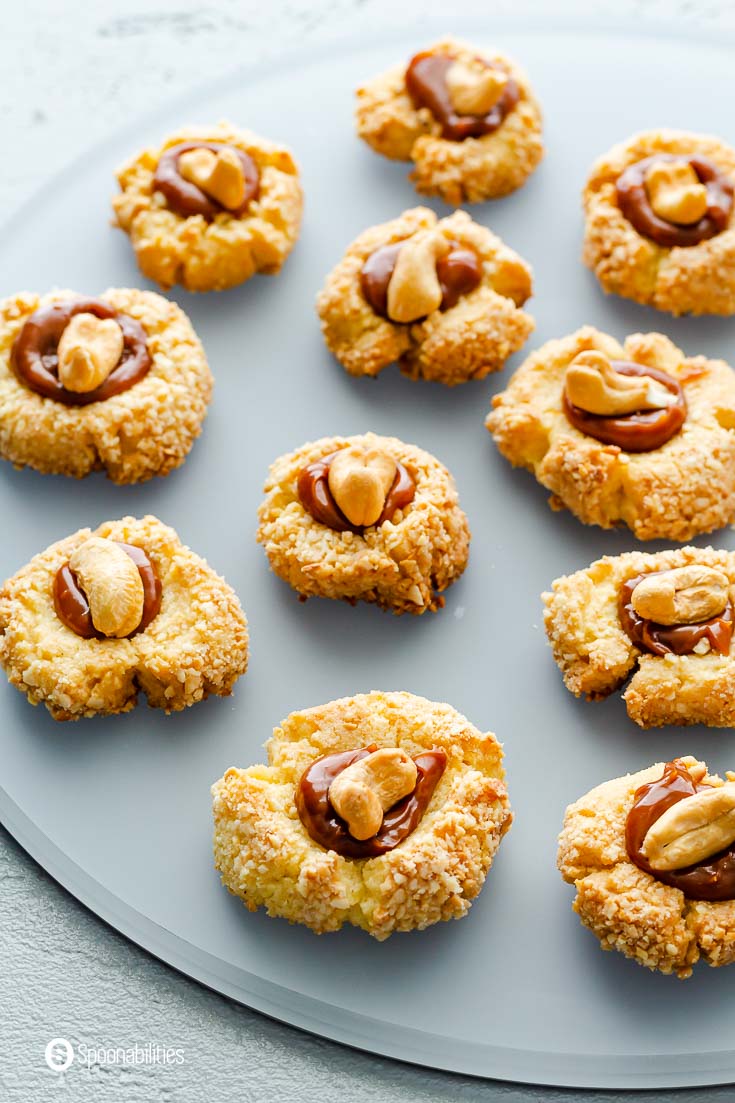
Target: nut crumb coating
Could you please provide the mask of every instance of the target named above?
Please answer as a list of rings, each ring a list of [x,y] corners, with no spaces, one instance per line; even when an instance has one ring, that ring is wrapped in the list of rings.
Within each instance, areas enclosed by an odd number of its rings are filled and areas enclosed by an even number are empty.
[[[19,467],[27,466],[46,474],[59,474],[81,478],[101,468],[115,484],[129,484],[168,474],[183,463],[201,431],[214,384],[201,343],[181,307],[156,293],[134,289],[110,289],[100,296],[103,302],[138,321],[145,332],[153,363],[147,374],[130,388],[107,399],[84,406],[69,406],[36,393],[21,383],[10,364],[11,349],[26,320],[38,309],[51,303],[80,297],[73,291],[55,291],[43,296],[25,293],[0,301],[0,398],[3,414],[0,424],[0,456]]]
[[[127,712],[135,706],[139,690],[143,690],[150,706],[176,712],[213,694],[226,697],[248,666],[248,626],[235,592],[198,556],[183,544],[173,530],[152,516],[105,522],[95,530],[82,529],[41,552],[4,584],[0,592],[0,661],[11,683],[23,692],[32,704],[44,703],[56,721]],[[126,639],[83,639],[63,624],[55,612],[52,588],[56,572],[91,535],[132,544],[145,550],[162,583],[161,611],[142,633]]]
[[[529,356],[512,377],[505,391],[495,396],[486,424],[502,454],[515,466],[526,467],[553,494],[549,504],[556,509],[568,508],[581,522],[607,528],[625,524],[639,540],[664,539],[686,541],[730,523],[735,515],[735,375],[725,361],[686,356],[666,337],[657,333],[629,335],[622,344],[588,325],[569,336],[548,342]],[[663,370],[681,383],[687,405],[687,417],[681,430],[659,448],[648,452],[628,453],[613,445],[606,445],[576,429],[565,415],[562,402],[565,371],[573,359],[585,350],[600,350],[612,359],[626,359]]]
[[[729,316],[735,312],[735,210],[726,229],[710,238],[692,246],[667,248],[638,233],[618,207],[615,185],[617,179],[627,167],[657,153],[705,156],[730,178],[735,180],[735,150],[715,136],[666,129],[641,132],[614,147],[595,162],[584,190],[585,231],[583,261],[595,274],[604,290],[675,315],[687,313]]]
[[[420,614],[443,606],[442,592],[463,573],[468,560],[470,536],[467,518],[459,505],[456,487],[447,469],[430,454],[410,444],[369,433],[361,436],[322,438],[275,460],[265,486],[266,497],[259,509],[258,542],[264,545],[272,570],[304,597],[315,596],[375,603],[394,612]],[[415,498],[407,508],[394,514],[393,519],[361,533],[338,532],[314,520],[300,502],[297,489],[298,474],[306,465],[349,445],[383,449],[404,465],[416,481]]]
[[[598,937],[604,950],[618,950],[647,968],[684,979],[691,975],[693,965],[702,957],[710,966],[725,966],[735,961],[735,901],[712,902],[688,900],[680,890],[663,884],[631,862],[625,848],[625,824],[637,788],[660,777],[664,763],[657,763],[649,768],[599,785],[567,808],[559,840],[558,867],[565,881],[574,885],[577,893],[573,907],[583,923]],[[705,782],[719,784],[721,779],[705,773]],[[692,757],[682,759],[686,764],[698,764]]]
[[[484,52],[451,37],[433,44],[426,52],[434,55],[449,54],[457,60],[470,63],[480,54],[487,62],[496,63],[508,71],[519,87],[520,99],[498,128],[490,134],[457,142],[442,138],[440,124],[426,107],[415,108],[404,82],[407,62],[396,66],[365,83],[357,91],[356,127],[358,135],[379,154],[394,160],[414,162],[414,169],[410,177],[419,193],[429,196],[438,196],[454,206],[504,196],[521,187],[542,160],[541,113],[526,76],[516,63],[500,54]]]
[[[159,148],[147,148],[122,167],[116,175],[122,191],[112,199],[116,222],[130,237],[142,273],[166,289],[178,284],[193,292],[223,290],[243,283],[257,272],[270,275],[278,273],[299,237],[303,202],[298,168],[289,149],[225,122],[212,126],[185,127],[166,138]],[[154,176],[160,156],[178,143],[196,141],[227,143],[249,155],[259,169],[259,191],[241,218],[224,211],[208,221],[201,215],[182,216],[167,207],[154,188]]]
[[[290,714],[267,743],[268,765],[229,769],[213,787],[215,863],[225,886],[253,912],[263,905],[271,916],[305,924],[318,934],[338,930],[345,922],[361,928],[381,942],[395,931],[421,930],[436,922],[463,917],[480,891],[501,840],[512,820],[502,766],[502,747],[492,733],[481,733],[448,704],[434,703],[405,692],[384,693],[375,691]],[[418,826],[402,843],[380,857],[352,860],[322,847],[309,836],[296,811],[293,794],[304,770],[317,757],[372,744],[401,748],[411,756],[438,747],[447,753],[447,767]]]
[[[585,695],[593,700],[607,697],[629,681],[623,697],[630,718],[642,728],[701,723],[713,727],[735,726],[735,656],[715,653],[658,656],[640,651],[623,630],[618,613],[619,590],[624,581],[642,573],[696,565],[709,567],[723,573],[735,587],[735,553],[705,548],[686,547],[657,553],[631,552],[615,557],[605,556],[587,568],[554,581],[551,592],[543,593],[545,627],[553,653],[568,689],[577,696]]]
[[[529,265],[487,228],[478,225],[462,210],[438,221],[432,210],[420,207],[409,210],[390,222],[367,229],[349,246],[344,256],[328,276],[316,304],[326,345],[350,375],[375,376],[395,361],[409,378],[435,381],[450,386],[487,377],[490,372],[501,370],[508,358],[524,344],[534,327],[534,319],[521,308],[532,292],[532,274]],[[435,227],[448,238],[475,251],[482,264],[481,283],[449,309],[432,311],[424,321],[400,325],[375,313],[361,292],[360,271],[370,255],[381,247]]]

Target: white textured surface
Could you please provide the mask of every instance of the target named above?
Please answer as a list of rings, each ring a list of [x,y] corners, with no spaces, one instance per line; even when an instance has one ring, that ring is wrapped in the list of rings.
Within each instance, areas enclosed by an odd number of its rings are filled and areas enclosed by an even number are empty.
[[[275,1024],[206,991],[164,967],[102,925],[61,890],[0,831],[0,929],[5,952],[0,968],[0,1000],[3,1028],[0,1050],[0,1100],[110,1100],[121,1103],[187,1100],[413,1101],[499,1099],[508,1101],[598,1099],[602,1096],[491,1084],[425,1072],[342,1049]],[[0,201],[8,214],[42,181],[121,122],[144,112],[151,104],[225,71],[286,47],[389,27],[397,9],[393,0],[285,0],[255,4],[219,0],[203,5],[185,0],[86,0],[28,0],[3,10],[4,75],[0,81],[0,136],[3,150]],[[74,1064],[65,1075],[48,1072],[42,1055],[47,1041],[60,1035],[76,1044],[124,1046],[150,1043],[183,1048],[187,1063],[169,1068],[123,1066],[85,1070]],[[598,19],[619,18],[622,7],[635,13],[638,26],[712,31],[735,23],[730,4],[710,0],[627,3],[595,3]],[[399,19],[447,10],[446,2],[404,0]],[[554,6],[560,22],[592,5],[557,2]],[[453,3],[452,11],[489,13],[489,4]],[[708,1099],[732,1099],[731,1088],[707,1090]],[[683,1102],[702,1098],[702,1091],[677,1095]],[[513,10],[513,4],[495,2],[491,10]]]

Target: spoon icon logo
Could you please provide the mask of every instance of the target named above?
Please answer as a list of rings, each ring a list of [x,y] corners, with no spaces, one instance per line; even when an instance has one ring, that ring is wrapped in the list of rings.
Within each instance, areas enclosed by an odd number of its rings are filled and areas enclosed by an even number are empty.
[[[64,1071],[70,1066],[74,1058],[73,1046],[64,1038],[57,1038],[51,1040],[47,1045],[45,1051],[45,1059],[48,1066],[52,1071]]]

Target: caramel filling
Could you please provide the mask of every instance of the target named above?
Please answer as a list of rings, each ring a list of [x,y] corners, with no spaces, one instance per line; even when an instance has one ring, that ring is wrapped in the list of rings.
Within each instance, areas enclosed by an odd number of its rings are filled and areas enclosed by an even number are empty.
[[[184,217],[200,215],[211,221],[218,214],[225,212],[237,218],[242,216],[259,191],[259,172],[254,160],[246,153],[234,146],[218,142],[192,141],[178,144],[166,150],[159,159],[154,178],[154,188],[163,194],[170,209]],[[194,183],[183,178],[179,170],[179,159],[181,155],[193,150],[208,150],[216,154],[224,148],[232,150],[239,158],[245,185],[245,196],[241,204],[235,209],[228,209]]]
[[[297,489],[300,502],[304,509],[318,522],[338,532],[352,531],[359,534],[366,530],[362,527],[352,525],[339,508],[328,485],[330,463],[338,453],[334,452],[302,468],[298,476]],[[375,526],[367,527],[376,527],[391,519],[396,511],[404,508],[413,501],[415,494],[415,482],[404,465],[396,461],[397,469],[393,484],[388,493],[383,511]]]
[[[733,628],[733,607],[729,601],[722,614],[699,624],[662,625],[639,617],[632,605],[632,594],[636,587],[645,577],[666,572],[649,572],[637,575],[625,581],[621,587],[619,599],[619,615],[622,627],[633,643],[642,650],[660,656],[670,653],[681,655],[693,654],[700,641],[707,639],[712,651],[724,655],[729,654]]]
[[[592,414],[570,403],[564,391],[562,398],[563,411],[568,419],[579,431],[604,443],[614,445],[627,452],[636,453],[651,451],[659,448],[679,432],[686,418],[687,410],[685,397],[680,383],[670,375],[656,368],[625,361],[611,361],[612,367],[622,375],[648,376],[662,383],[677,398],[673,404],[661,409],[645,410],[624,415],[610,416]]]
[[[59,568],[54,579],[53,588],[54,607],[58,617],[69,629],[85,639],[107,639],[104,634],[97,631],[93,624],[88,600],[74,573],[67,562]],[[116,541],[137,566],[143,586],[144,600],[142,617],[138,625],[127,638],[145,630],[160,611],[162,596],[162,585],[153,565],[143,549],[120,541]]]
[[[713,901],[735,900],[735,843],[720,853],[702,862],[681,870],[665,871],[652,869],[641,849],[649,829],[672,805],[710,787],[694,781],[685,765],[678,759],[666,763],[662,777],[639,788],[635,793],[634,802],[626,821],[625,836],[627,853],[634,864],[661,882],[681,890],[687,899]]]
[[[335,778],[349,766],[377,750],[377,745],[373,744],[365,748],[333,754],[317,759],[305,770],[295,791],[295,803],[302,823],[313,840],[326,849],[335,851],[344,857],[360,859],[379,856],[393,849],[413,832],[423,816],[446,766],[446,752],[436,749],[413,757],[417,768],[417,779],[415,789],[384,813],[382,825],[378,833],[371,838],[360,841],[351,836],[344,821],[337,815],[329,801],[328,790]]]
[[[446,310],[456,305],[460,298],[478,286],[482,277],[481,262],[474,251],[458,242],[451,240],[449,253],[437,261],[436,270],[442,292],[441,310]],[[376,314],[388,318],[388,287],[396,265],[398,255],[404,242],[400,241],[379,248],[368,257],[361,271],[361,288],[365,298]]]
[[[707,157],[697,156],[684,157],[671,154],[657,154],[637,162],[625,169],[616,182],[617,201],[621,212],[639,233],[664,247],[686,247],[695,245],[720,233],[727,227],[733,206],[733,183]],[[646,188],[646,174],[656,163],[686,160],[700,181],[707,189],[707,210],[703,217],[690,226],[662,219],[653,209]]]
[[[426,107],[442,126],[442,137],[454,141],[461,141],[470,137],[478,137],[495,132],[520,99],[520,89],[515,81],[510,77],[499,99],[489,112],[483,115],[460,115],[453,107],[447,82],[447,72],[456,60],[449,56],[420,52],[411,59],[405,74],[406,87],[415,107]],[[501,68],[487,64],[486,68]]]
[[[70,406],[82,406],[105,400],[130,388],[147,374],[152,364],[145,331],[137,320],[116,310],[100,300],[77,299],[48,304],[38,309],[26,320],[15,341],[11,351],[11,365],[19,380],[32,391]],[[58,380],[58,346],[62,335],[71,318],[80,313],[89,313],[100,319],[113,319],[120,327],[123,337],[123,350],[119,362],[100,385],[91,391],[79,392],[66,389]]]

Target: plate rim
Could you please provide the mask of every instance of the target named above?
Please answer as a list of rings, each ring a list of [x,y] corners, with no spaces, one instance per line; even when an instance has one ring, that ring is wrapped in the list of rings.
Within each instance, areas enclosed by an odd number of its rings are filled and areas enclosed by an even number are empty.
[[[448,1048],[442,1035],[389,1023],[342,1008],[335,1017],[333,1005],[276,984],[243,969],[226,964],[147,917],[88,874],[31,821],[0,786],[0,822],[26,853],[48,874],[90,912],[148,954],[214,992],[274,1020],[311,1034],[369,1054],[388,1057],[411,1065],[489,1080],[499,1080],[543,1086],[606,1090],[615,1088],[639,1091],[732,1084],[731,1050],[691,1053],[666,1054],[667,1071],[649,1068],[654,1055],[640,1054],[611,1055],[602,1053],[585,1055],[524,1049],[452,1039]],[[525,1069],[531,1052],[536,1063],[533,1077]],[[246,980],[242,985],[224,975],[225,970]],[[607,1070],[600,1070],[600,1061],[606,1062]]]

